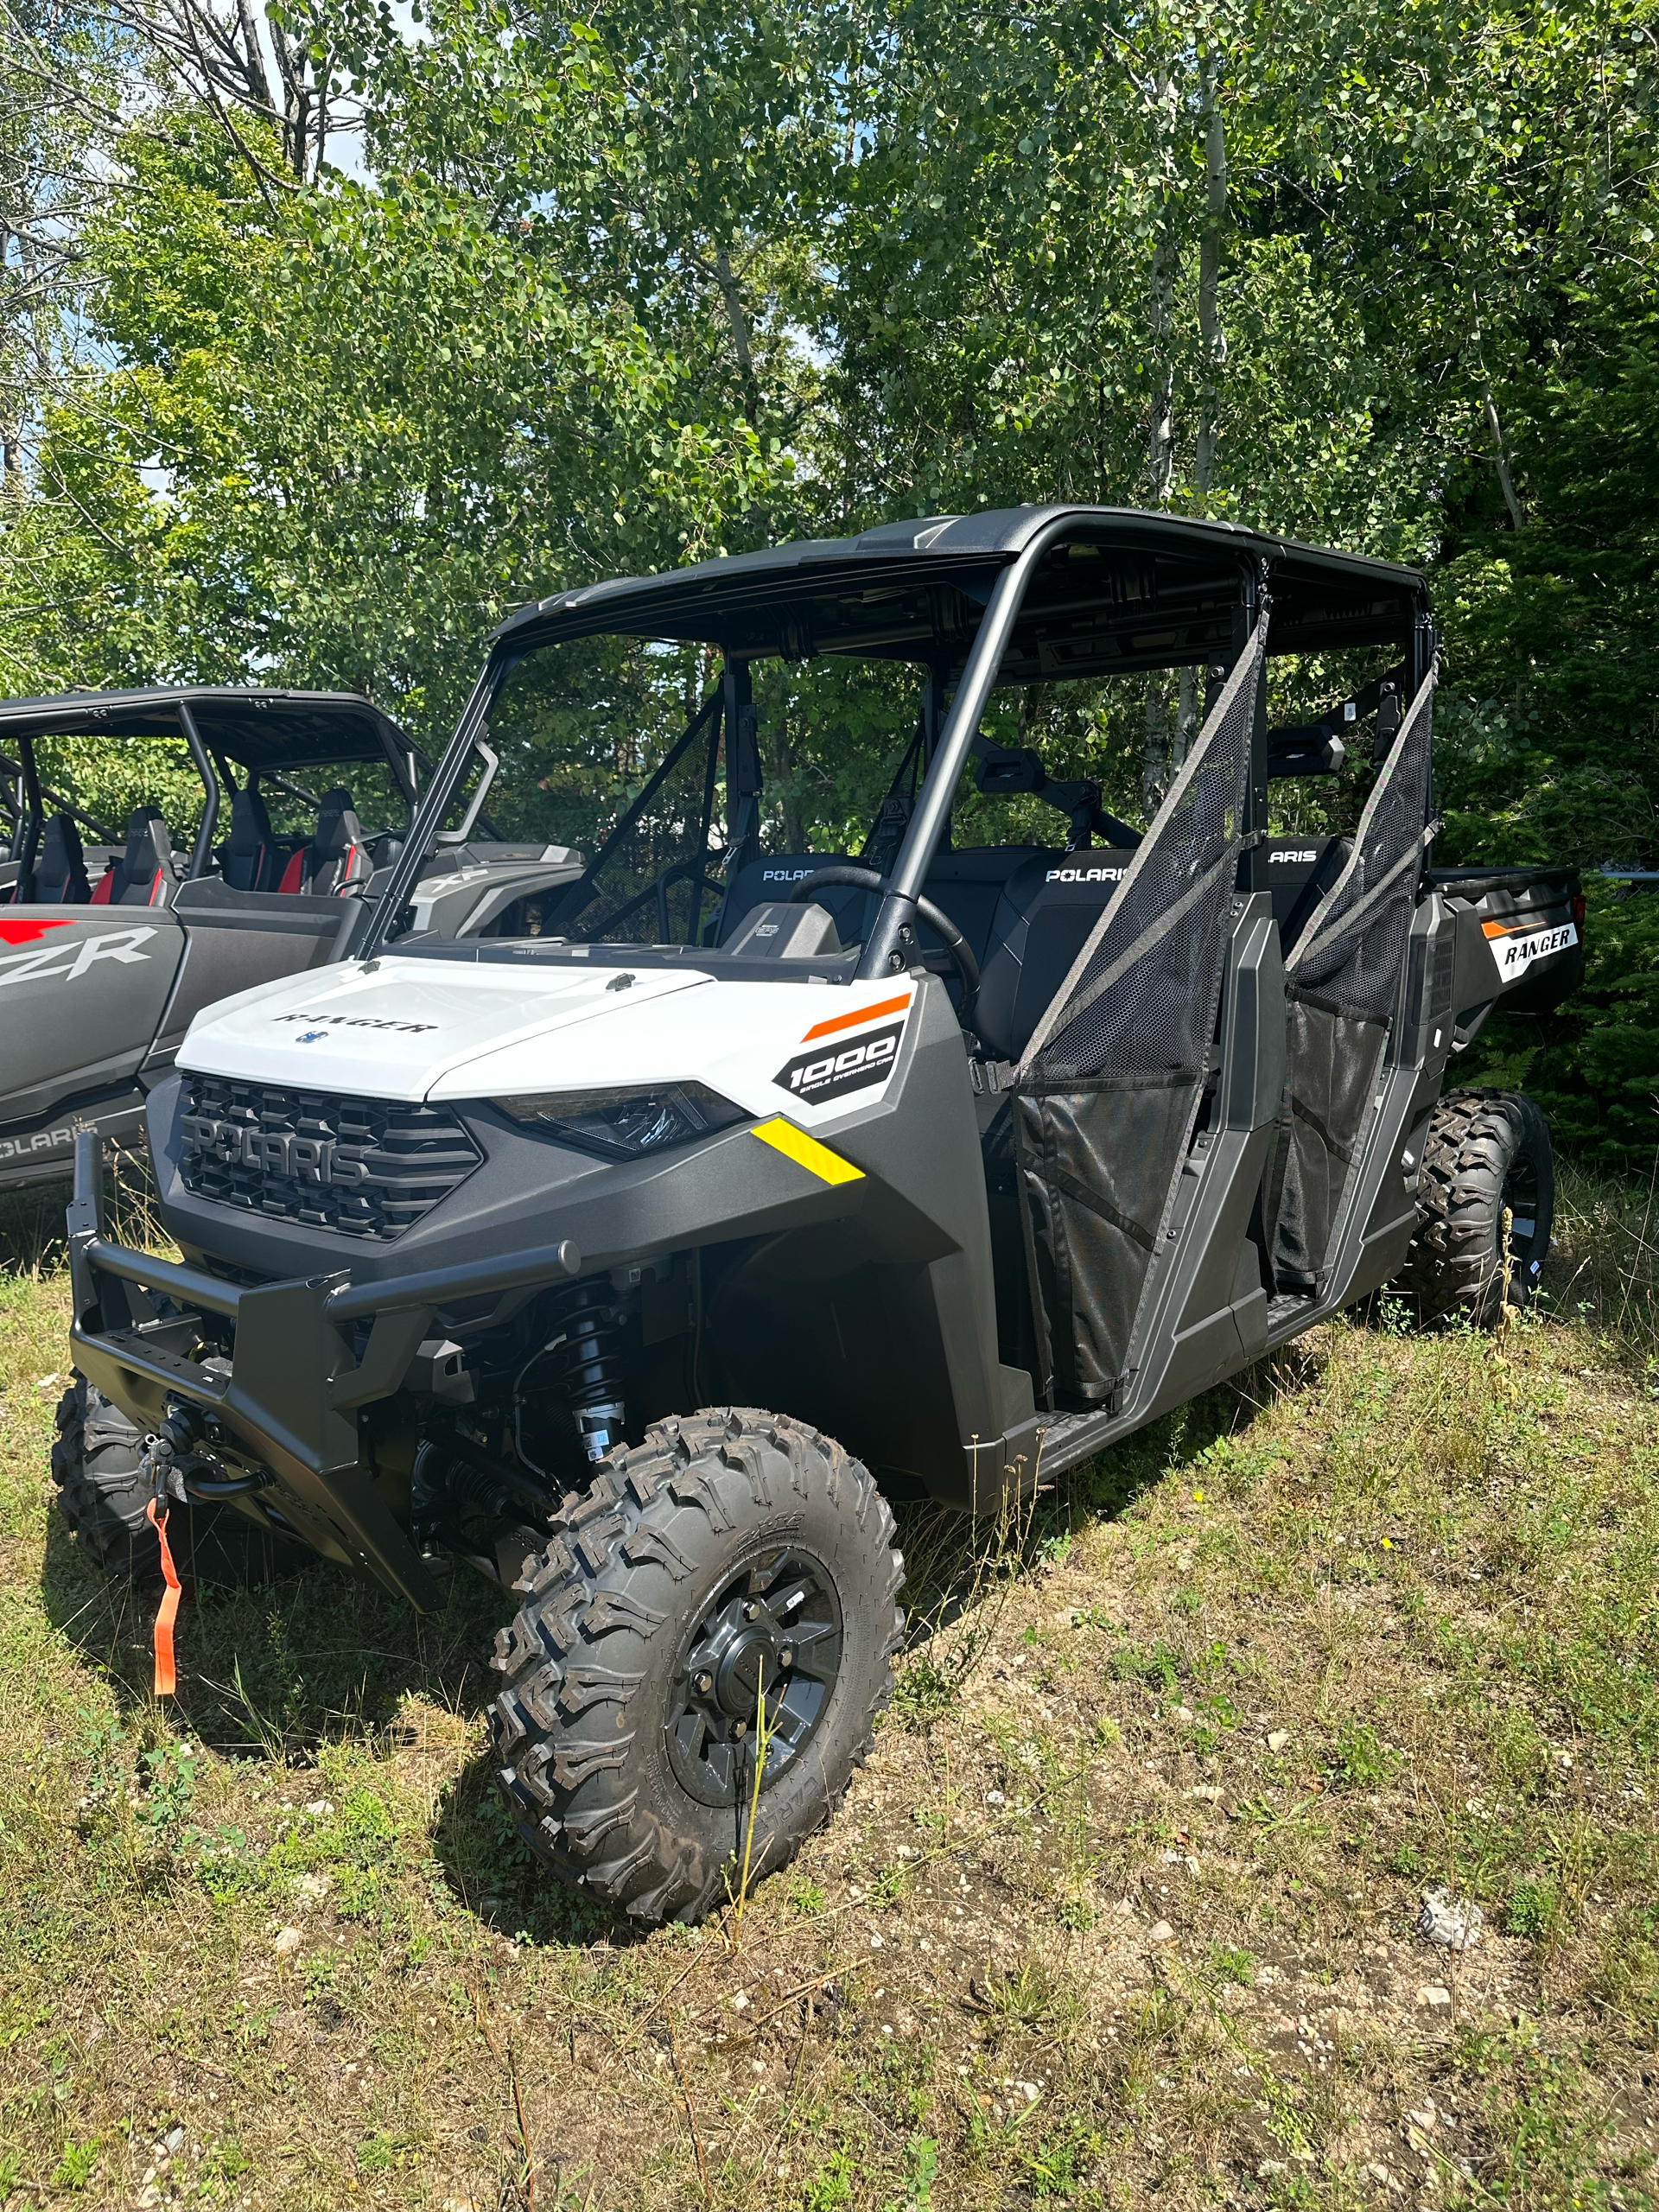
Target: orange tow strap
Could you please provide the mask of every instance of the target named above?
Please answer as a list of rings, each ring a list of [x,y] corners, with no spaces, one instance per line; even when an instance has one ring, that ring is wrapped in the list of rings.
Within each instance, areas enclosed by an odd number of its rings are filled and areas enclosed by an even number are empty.
[[[174,1628],[179,1608],[181,1587],[166,1535],[167,1511],[157,1512],[157,1502],[152,1498],[146,1506],[146,1516],[155,1528],[159,1540],[161,1562],[166,1588],[154,1625],[154,1692],[158,1698],[175,1694],[176,1688]]]

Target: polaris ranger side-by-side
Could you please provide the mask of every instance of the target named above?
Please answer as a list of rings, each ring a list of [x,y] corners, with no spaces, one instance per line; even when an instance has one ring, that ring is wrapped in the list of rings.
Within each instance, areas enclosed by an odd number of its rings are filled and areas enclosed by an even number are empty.
[[[10,786],[9,854],[0,863],[0,1191],[68,1173],[78,1129],[123,1142],[143,1138],[144,1099],[200,1009],[249,987],[341,959],[366,927],[416,801],[416,755],[409,738],[382,712],[356,695],[210,687],[185,687],[0,702],[0,774]],[[179,738],[203,786],[199,826],[188,849],[178,850],[161,806],[140,804],[119,834],[41,781],[36,747],[43,738],[89,736],[112,751],[143,739]],[[429,857],[412,895],[426,926],[450,937],[523,924],[527,902],[578,873],[565,851],[492,841],[473,823]],[[364,826],[350,778],[373,825],[377,804],[392,817],[387,826]],[[275,806],[297,825],[285,835],[271,823]]]
[[[71,1238],[78,1363],[139,1431],[105,1487],[219,1513],[369,1573],[420,1607],[461,1558],[517,1592],[492,1719],[501,1784],[523,1836],[552,1866],[646,1920],[705,1913],[746,1844],[755,1871],[779,1865],[839,1800],[887,1693],[902,1572],[888,1500],[922,1495],[979,1512],[1113,1441],[1397,1275],[1425,1308],[1525,1298],[1548,1244],[1548,1139],[1524,1101],[1442,1093],[1450,1059],[1501,997],[1550,1005],[1579,975],[1577,883],[1561,874],[1432,876],[1431,715],[1438,662],[1426,586],[1412,571],[1221,525],[1114,510],[1029,508],[905,524],[558,595],[505,626],[353,957],[203,1013],[148,1107],[162,1212],[183,1264],[114,1246],[100,1227],[94,1144],[81,1141]],[[690,711],[535,936],[456,942],[421,926],[411,895],[487,744],[553,804],[574,765],[624,759],[629,716],[689,690]],[[833,659],[916,672],[917,735],[860,855],[765,850],[754,667]],[[995,686],[1054,686],[1085,708],[1096,688],[1179,666],[1202,671],[1203,726],[1143,833],[1105,812],[1097,786],[983,728]],[[1352,836],[1269,835],[1272,779],[1328,772],[1363,734],[1377,766]],[[1276,655],[1335,657],[1370,674],[1321,721],[1268,728],[1266,664]],[[395,1206],[360,1172],[369,1143],[400,1163]],[[92,1482],[67,1408],[64,1480]]]

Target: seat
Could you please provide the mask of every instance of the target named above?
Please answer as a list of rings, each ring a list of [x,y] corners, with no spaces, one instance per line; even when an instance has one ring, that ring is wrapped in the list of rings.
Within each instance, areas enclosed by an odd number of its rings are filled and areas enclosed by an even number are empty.
[[[341,786],[325,793],[321,800],[317,829],[312,839],[290,855],[278,887],[283,893],[327,896],[346,893],[366,880],[372,870],[365,835],[355,812],[353,794]]]
[[[23,903],[71,904],[88,903],[92,896],[80,839],[73,818],[66,812],[55,812],[43,826],[35,863]]]
[[[233,794],[230,834],[217,853],[221,877],[229,887],[249,893],[274,889],[278,873],[279,850],[264,799],[251,782]]]
[[[1346,837],[1314,836],[1307,837],[1276,837],[1268,840],[1266,871],[1283,954],[1289,955],[1317,905],[1341,873],[1351,852],[1351,840]]]
[[[1065,854],[1039,849],[1010,874],[1001,893],[989,934],[973,1025],[989,1054],[999,1059],[1017,1060],[1058,990],[1133,856],[1132,848],[1096,847]]]
[[[732,879],[717,915],[712,941],[715,947],[723,946],[736,934],[747,916],[760,904],[786,900],[801,880],[823,868],[853,864],[844,854],[808,854],[767,855],[748,863]],[[873,917],[874,894],[849,887],[834,887],[818,893],[816,902],[832,915],[842,945],[848,948],[862,942]]]
[[[145,805],[136,809],[129,818],[125,849],[91,891],[91,903],[154,906],[168,904],[178,883],[178,872],[168,830],[158,807]]]
[[[1012,876],[1039,858],[1052,867],[1065,857],[1056,850],[1030,844],[960,849],[938,853],[924,886],[925,895],[944,912],[963,934],[982,968],[993,948],[993,932],[1002,896]],[[924,949],[938,950],[938,934],[924,922],[919,928]]]

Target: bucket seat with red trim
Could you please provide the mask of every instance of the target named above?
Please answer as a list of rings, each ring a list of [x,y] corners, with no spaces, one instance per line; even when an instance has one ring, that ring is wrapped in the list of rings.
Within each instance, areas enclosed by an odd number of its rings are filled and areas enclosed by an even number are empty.
[[[325,793],[320,804],[318,827],[314,837],[290,856],[277,887],[283,893],[326,896],[344,893],[366,880],[374,870],[367,839],[354,809],[353,794],[341,786]]]
[[[92,896],[80,838],[73,818],[62,811],[50,816],[42,830],[38,855],[29,886],[17,903],[87,904]]]
[[[266,806],[258,790],[251,782],[235,792],[232,801],[230,834],[217,853],[222,879],[230,888],[255,893],[276,889],[283,864],[282,849],[273,832]]]
[[[125,849],[91,891],[91,903],[156,906],[168,904],[180,880],[170,837],[160,810],[151,804],[135,809],[129,820]]]

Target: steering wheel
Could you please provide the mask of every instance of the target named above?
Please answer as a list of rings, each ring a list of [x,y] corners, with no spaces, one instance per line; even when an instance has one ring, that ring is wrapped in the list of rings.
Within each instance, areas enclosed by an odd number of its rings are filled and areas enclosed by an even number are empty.
[[[965,1020],[972,1007],[981,982],[978,963],[970,945],[951,918],[931,900],[921,896],[916,899],[916,912],[944,939],[945,950],[961,981],[963,995],[961,1014]],[[886,880],[874,870],[855,865],[835,865],[821,870],[797,883],[788,893],[788,903],[803,903],[812,897],[817,889],[845,886],[885,894],[888,888]]]

